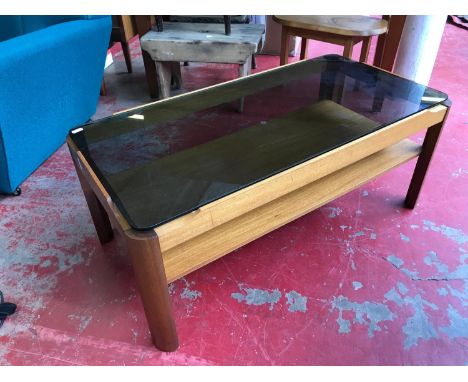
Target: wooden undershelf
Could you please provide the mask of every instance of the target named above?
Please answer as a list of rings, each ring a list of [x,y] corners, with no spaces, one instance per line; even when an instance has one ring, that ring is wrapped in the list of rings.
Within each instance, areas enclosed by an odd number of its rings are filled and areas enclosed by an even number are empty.
[[[340,170],[270,202],[176,246],[162,253],[168,282],[172,282],[185,275],[270,232],[302,216],[343,195],[391,169],[418,156],[420,152],[420,146],[410,140],[406,139],[396,144],[378,152]]]

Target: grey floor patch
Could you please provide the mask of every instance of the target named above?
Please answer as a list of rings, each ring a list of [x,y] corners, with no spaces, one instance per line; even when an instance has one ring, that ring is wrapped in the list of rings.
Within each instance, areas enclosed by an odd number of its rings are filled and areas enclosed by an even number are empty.
[[[362,288],[363,286],[363,284],[358,281],[353,281],[352,283],[354,290],[357,290]]]
[[[461,303],[464,307],[468,306],[468,280],[465,280],[464,284],[464,288],[463,291],[459,291],[448,285],[448,288],[452,296],[458,298]]]
[[[405,334],[404,347],[407,350],[418,343],[419,338],[426,340],[438,337],[436,330],[430,321],[424,310],[424,306],[428,306],[433,310],[438,310],[438,306],[423,299],[419,294],[413,297],[408,296],[402,297],[394,287],[385,294],[385,298],[389,301],[395,302],[400,307],[404,305],[411,306],[414,312],[413,316],[409,317],[403,328],[403,333]]]
[[[409,242],[410,242],[410,238],[407,236],[401,233],[400,232],[400,237],[402,241]]]
[[[450,326],[446,327],[441,327],[440,330],[447,334],[451,339],[456,338],[468,338],[468,319],[461,316],[456,309],[449,305],[447,309],[448,316],[450,321]]]
[[[190,283],[184,278],[180,279],[185,282],[185,286],[183,290],[180,295],[181,298],[193,301],[201,297],[202,293],[199,291],[190,289]]]
[[[468,264],[465,263],[466,259],[466,254],[462,253],[459,258],[459,264],[455,270],[449,273],[449,267],[438,258],[437,253],[433,251],[429,251],[428,255],[425,257],[424,261],[427,265],[431,266],[435,266],[437,270],[437,274],[426,278],[416,278],[416,280],[438,280],[436,281],[444,280],[448,281],[453,280],[468,280]],[[468,298],[468,294],[466,297]]]
[[[393,288],[387,292],[384,296],[386,300],[391,301],[395,303],[400,307],[404,305],[404,301],[402,297],[400,295],[395,288]]]
[[[411,304],[414,310],[414,315],[409,318],[403,327],[403,331],[406,336],[404,343],[404,348],[408,349],[417,344],[419,339],[429,340],[431,338],[438,338],[437,332],[424,311],[424,305],[427,305],[436,311],[437,307],[422,299],[420,295],[417,295],[413,298],[405,297],[405,303]]]
[[[186,287],[185,287],[180,296],[182,299],[195,300],[200,297],[201,297],[201,292],[196,290],[192,290]]]
[[[362,303],[353,302],[344,296],[341,295],[333,298],[331,311],[338,310],[339,314],[337,321],[339,328],[338,333],[349,333],[351,330],[351,323],[349,320],[343,319],[343,311],[352,311],[355,315],[354,324],[359,324],[368,326],[368,336],[373,337],[375,331],[381,331],[379,323],[383,321],[393,321],[394,315],[385,304],[366,301]]]
[[[429,251],[427,256],[424,259],[425,264],[429,265],[430,266],[434,265],[439,273],[448,273],[448,266],[440,261],[435,251]]]
[[[239,302],[244,302],[248,305],[253,305],[258,306],[266,304],[270,304],[269,310],[272,310],[274,305],[278,302],[281,297],[281,292],[277,289],[271,291],[259,289],[251,288],[246,288],[240,287],[246,294],[237,292],[231,294],[231,297],[235,299]]]
[[[437,290],[439,295],[442,296],[447,296],[448,294],[448,292],[446,288],[442,287],[443,288],[438,288],[438,290]]]
[[[291,292],[286,293],[287,302],[288,306],[289,304],[288,311],[293,312],[306,312],[307,310],[307,302],[308,298],[306,296],[302,296],[302,295],[295,291],[291,291]]]
[[[468,242],[468,236],[461,230],[450,227],[444,225],[438,226],[433,222],[428,220],[424,220],[424,230],[431,230],[435,232],[441,233],[443,235],[459,244],[463,244]]]
[[[385,259],[397,268],[400,268],[404,263],[404,261],[396,256],[392,255],[390,255]]]
[[[401,282],[397,282],[397,287],[399,291],[402,295],[405,295],[408,291],[408,287],[407,289],[406,285]]]
[[[391,255],[385,258],[385,259],[392,264],[392,265],[410,278],[414,280],[416,280],[420,279],[417,271],[411,271],[406,268],[402,268],[404,261],[400,258],[394,255]]]
[[[330,210],[330,212],[328,216],[330,218],[335,218],[341,214],[342,210],[340,208],[336,207],[325,207],[322,209],[326,210]]]

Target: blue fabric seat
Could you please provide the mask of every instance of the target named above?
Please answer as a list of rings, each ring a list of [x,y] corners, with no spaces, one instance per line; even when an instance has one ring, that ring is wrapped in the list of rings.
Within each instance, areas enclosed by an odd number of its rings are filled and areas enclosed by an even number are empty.
[[[95,113],[111,31],[111,16],[0,16],[0,193],[11,193],[56,150],[64,143],[67,133],[70,129],[86,122]]]

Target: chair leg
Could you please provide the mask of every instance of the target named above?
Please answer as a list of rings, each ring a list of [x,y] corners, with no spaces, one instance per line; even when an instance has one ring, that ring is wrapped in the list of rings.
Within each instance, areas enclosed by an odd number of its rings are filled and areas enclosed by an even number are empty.
[[[106,96],[106,87],[104,78],[103,77],[101,84],[100,91],[100,95],[102,96]]]
[[[282,26],[281,39],[281,43],[280,62],[280,66],[284,65],[288,63],[289,44],[288,43],[289,36],[287,28],[288,27]]]
[[[303,37],[302,37],[301,41],[301,45],[300,60],[304,60],[306,57],[308,43],[308,39]]]
[[[371,40],[371,36],[367,37],[364,37],[362,41],[361,53],[360,54],[359,62],[366,63],[368,58],[369,51]],[[356,78],[355,80],[354,91],[359,91],[360,87],[360,81]]]
[[[371,41],[371,37],[370,36],[363,39],[362,44],[360,56],[359,61],[364,63],[367,62],[369,51]]]
[[[347,58],[352,59],[352,53],[354,45],[354,43],[353,39],[347,39],[344,46],[344,51],[343,56]]]
[[[121,41],[122,50],[123,52],[126,65],[128,73],[132,73],[132,67],[131,56],[128,42],[124,41]]]

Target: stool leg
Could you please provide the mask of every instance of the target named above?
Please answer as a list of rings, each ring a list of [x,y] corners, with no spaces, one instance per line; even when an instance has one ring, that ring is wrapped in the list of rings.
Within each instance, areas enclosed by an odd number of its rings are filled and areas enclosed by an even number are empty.
[[[251,69],[256,69],[257,67],[256,62],[256,58],[255,54],[252,54],[252,62]]]
[[[359,62],[366,63],[368,58],[369,51],[371,40],[371,36],[367,37],[364,37],[362,41],[361,53],[360,54]],[[359,91],[360,87],[360,83],[358,79],[355,79],[354,91]]]
[[[248,76],[251,72],[251,64],[252,66],[251,57],[253,56],[249,56],[249,57],[244,64],[240,64],[239,67],[239,77],[243,77]],[[244,107],[244,97],[241,97],[240,99],[238,111],[242,114]]]
[[[344,51],[343,56],[347,58],[352,59],[352,53],[354,45],[354,43],[353,39],[348,39],[350,40],[346,40],[344,47]]]
[[[300,60],[304,60],[306,57],[307,50],[308,40],[307,38],[302,37],[301,41],[301,45]]]
[[[131,55],[129,45],[127,41],[123,40],[121,40],[121,44],[122,50],[124,57],[128,73],[132,73],[132,66]]]
[[[172,70],[172,66],[171,62],[155,61],[156,73],[157,80],[159,91],[159,99],[164,99],[170,97],[170,90]]]
[[[100,91],[100,95],[102,96],[106,96],[107,92],[106,91],[106,86],[104,78],[103,77],[101,84]]]
[[[369,51],[371,40],[371,36],[364,38],[362,42],[361,52],[360,56],[359,61],[364,63],[367,62]]]
[[[182,88],[182,80],[180,64],[179,62],[171,62],[171,69],[172,77],[171,81],[173,84],[173,88],[177,90]]]
[[[280,62],[280,66],[284,65],[288,63],[289,44],[288,43],[289,36],[287,28],[288,27],[282,26],[281,39],[281,43]]]
[[[150,96],[152,98],[156,98],[158,97],[158,93],[157,82],[155,81],[156,77],[156,74],[155,63],[148,52],[142,50],[142,54],[144,63],[145,70],[145,74],[149,90]]]

